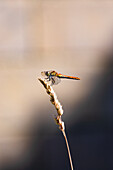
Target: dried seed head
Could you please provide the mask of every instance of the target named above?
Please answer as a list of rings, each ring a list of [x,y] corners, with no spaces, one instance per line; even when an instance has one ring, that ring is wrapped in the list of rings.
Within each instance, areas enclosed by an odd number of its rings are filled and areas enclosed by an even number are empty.
[[[39,78],[39,80],[43,85],[46,90],[47,94],[50,95],[50,100],[51,102],[55,107],[57,111],[57,115],[58,113],[57,117],[54,118],[56,122],[57,125],[58,123],[60,130],[63,128],[64,128],[64,122],[62,122],[61,117],[63,113],[63,111],[62,106],[58,100],[56,95],[53,89],[49,84],[46,80],[45,82],[45,79]]]

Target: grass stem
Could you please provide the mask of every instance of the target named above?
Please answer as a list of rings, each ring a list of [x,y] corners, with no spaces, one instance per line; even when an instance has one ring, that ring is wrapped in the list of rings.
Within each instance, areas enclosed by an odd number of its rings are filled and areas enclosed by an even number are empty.
[[[69,158],[70,162],[71,170],[73,170],[73,165],[71,155],[69,146],[67,138],[65,131],[66,130],[61,130],[63,134],[66,144]]]

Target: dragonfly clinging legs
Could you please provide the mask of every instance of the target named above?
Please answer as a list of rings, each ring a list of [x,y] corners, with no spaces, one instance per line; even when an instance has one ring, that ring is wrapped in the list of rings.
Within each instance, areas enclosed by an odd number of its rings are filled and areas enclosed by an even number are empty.
[[[41,72],[42,76],[45,76],[45,79],[50,82],[50,85],[58,85],[56,84],[60,83],[61,79],[67,79],[80,80],[80,78],[78,77],[64,75],[60,73],[56,73],[58,72],[52,70],[48,71],[43,71]]]

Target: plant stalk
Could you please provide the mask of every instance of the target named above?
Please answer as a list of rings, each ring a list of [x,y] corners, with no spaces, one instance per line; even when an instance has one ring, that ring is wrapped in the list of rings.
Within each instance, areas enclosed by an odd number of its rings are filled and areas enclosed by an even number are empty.
[[[71,155],[69,146],[66,134],[64,129],[61,129],[62,132],[66,143],[68,154],[70,162],[71,170],[73,170],[73,165]]]

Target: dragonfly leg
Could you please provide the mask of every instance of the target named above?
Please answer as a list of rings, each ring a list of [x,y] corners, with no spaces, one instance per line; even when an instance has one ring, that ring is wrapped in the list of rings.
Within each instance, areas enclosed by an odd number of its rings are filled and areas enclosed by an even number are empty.
[[[53,78],[51,76],[48,77],[49,81]]]
[[[46,76],[45,79],[48,83],[49,79],[48,76],[47,78]]]
[[[55,84],[55,82],[54,78],[50,78],[52,79],[52,84]]]
[[[49,81],[53,78],[50,76],[49,76],[45,78],[48,82]]]

